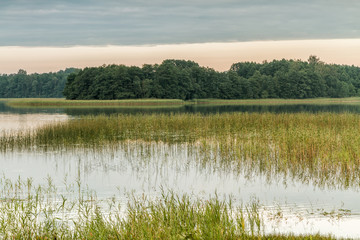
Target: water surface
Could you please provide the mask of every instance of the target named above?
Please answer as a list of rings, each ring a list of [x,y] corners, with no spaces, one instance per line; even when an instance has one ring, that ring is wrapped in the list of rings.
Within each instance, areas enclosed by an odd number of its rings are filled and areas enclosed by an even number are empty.
[[[263,207],[263,215],[270,215],[280,209],[284,214],[284,218],[269,222],[266,226],[266,232],[321,233],[326,234],[331,233],[338,237],[360,237],[360,207],[358,203],[360,198],[359,187],[343,188],[320,187],[310,181],[303,182],[290,176],[274,175],[270,178],[250,169],[240,169],[234,161],[224,164],[220,161],[205,161],[197,146],[185,144],[146,143],[141,142],[128,142],[121,144],[115,149],[109,149],[105,147],[101,150],[87,149],[58,149],[52,151],[40,149],[31,151],[13,151],[0,153],[0,173],[11,179],[16,180],[19,176],[24,179],[29,177],[34,179],[34,184],[45,184],[49,175],[60,189],[63,187],[65,178],[69,182],[80,180],[83,184],[96,191],[99,198],[107,198],[117,194],[124,196],[129,192],[154,196],[160,195],[162,189],[170,189],[180,194],[184,193],[205,198],[212,196],[216,193],[221,197],[232,196],[236,203],[247,202],[257,199]],[[91,114],[110,114],[195,113],[205,114],[229,112],[271,112],[275,113],[296,112],[333,112],[340,113],[345,112],[360,113],[360,106],[354,105],[273,105],[213,106],[184,106],[173,108],[30,108],[10,108],[0,101],[0,132],[29,129],[34,128],[57,121],[66,121],[70,118]],[[337,217],[343,210],[350,210],[350,214]]]
[[[235,204],[248,203],[256,199],[263,206],[262,214],[269,216],[280,209],[283,214],[283,218],[276,221],[269,221],[266,225],[266,231],[271,232],[275,230],[279,232],[314,233],[319,231],[324,234],[331,233],[340,236],[360,237],[360,231],[357,227],[360,221],[359,189],[355,187],[346,189],[338,189],[324,187],[320,188],[310,182],[303,182],[281,176],[273,176],[270,180],[267,176],[259,175],[250,176],[242,171],[234,171],[238,168],[235,163],[222,164],[221,161],[204,163],[204,158],[198,148],[185,144],[146,143],[142,142],[128,142],[119,145],[116,149],[103,149],[99,151],[91,149],[47,151],[18,151],[0,154],[0,163],[3,174],[14,181],[20,176],[24,179],[30,177],[34,180],[34,184],[45,184],[49,176],[54,180],[54,184],[61,190],[65,181],[73,183],[79,180],[88,188],[96,191],[98,198],[105,199],[117,195],[122,196],[125,204],[127,194],[131,192],[137,195],[160,196],[162,189],[172,190],[180,194],[184,193],[205,199],[217,193],[220,198],[232,196]],[[341,209],[351,210],[350,214],[337,218],[337,214],[341,213]],[[334,212],[334,216],[325,216],[329,212]]]
[[[332,104],[328,105],[324,104],[319,105],[313,104],[296,104],[274,105],[186,105],[167,107],[169,106],[160,107],[156,106],[150,107],[91,107],[79,107],[71,108],[73,107],[60,108],[56,107],[48,108],[44,107],[38,108],[33,107],[29,108],[17,108],[7,106],[4,101],[0,101],[0,114],[4,113],[19,114],[39,114],[37,113],[45,114],[66,114],[70,116],[89,115],[96,115],[103,114],[107,115],[112,114],[146,114],[163,113],[167,114],[176,113],[193,113],[208,114],[221,113],[238,112],[261,113],[267,112],[274,113],[297,113],[301,112],[316,113],[324,112],[341,113],[347,112],[354,113],[360,113],[360,105],[352,104]]]

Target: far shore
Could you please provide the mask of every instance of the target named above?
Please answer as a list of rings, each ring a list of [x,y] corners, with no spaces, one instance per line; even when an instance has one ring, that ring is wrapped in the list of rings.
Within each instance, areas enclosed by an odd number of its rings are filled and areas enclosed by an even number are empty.
[[[22,98],[0,99],[0,101],[5,101],[7,105],[14,107],[163,107],[176,107],[186,105],[277,105],[300,104],[316,104],[321,105],[325,104],[329,105],[344,104],[360,104],[360,97],[352,97],[348,98],[322,98],[300,99],[195,99],[191,100],[171,99],[133,99],[111,100],[67,100],[64,98]]]

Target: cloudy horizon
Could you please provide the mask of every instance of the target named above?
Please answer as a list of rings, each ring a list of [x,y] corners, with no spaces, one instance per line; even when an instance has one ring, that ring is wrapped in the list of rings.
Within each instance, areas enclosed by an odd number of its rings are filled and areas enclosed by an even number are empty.
[[[359,45],[360,39],[360,1],[350,0],[306,0],[302,1],[288,0],[276,0],[272,1],[262,0],[193,0],[175,1],[155,0],[151,1],[139,0],[106,0],[102,1],[88,0],[71,1],[67,0],[30,0],[2,0],[0,8],[0,73],[14,72],[16,68],[27,68],[28,72],[46,71],[46,65],[49,72],[65,67],[92,66],[107,63],[125,64],[127,65],[159,62],[164,59],[180,57],[200,62],[200,64],[222,70],[228,68],[232,60],[257,61],[278,59],[281,52],[283,58],[304,59],[304,53],[317,55],[329,63],[352,64],[360,66],[360,49]],[[342,46],[344,39],[351,42],[350,46]],[[251,54],[244,46],[253,46]],[[327,45],[330,40],[338,42]],[[287,47],[290,41],[292,48]],[[87,55],[86,59],[80,55]],[[327,51],[323,46],[328,46]],[[351,45],[354,49],[348,49]],[[88,53],[82,50],[88,49]]]
[[[151,1],[139,0],[123,0],[119,1],[111,0],[96,1],[92,0],[81,0],[77,1],[61,0],[48,1],[44,0],[3,0],[0,9],[0,46],[65,46],[88,45],[129,45],[228,42],[276,40],[332,39],[355,38],[360,38],[360,16],[358,12],[360,8],[360,2],[352,0],[306,0],[302,1],[288,0],[276,0],[272,1],[260,0],[255,1],[251,0],[193,0],[175,1],[155,0]]]

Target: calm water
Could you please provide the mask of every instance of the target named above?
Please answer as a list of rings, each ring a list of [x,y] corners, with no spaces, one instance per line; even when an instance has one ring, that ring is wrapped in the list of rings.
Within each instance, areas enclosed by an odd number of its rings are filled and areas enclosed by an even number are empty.
[[[147,108],[138,107],[134,108],[127,107],[113,108],[57,108],[14,108],[6,106],[4,102],[0,101],[0,114],[8,113],[13,114],[65,114],[69,116],[108,114],[134,114],[141,113],[145,114],[160,113],[196,113],[207,114],[233,112],[253,112],[290,113],[307,112],[312,113],[325,112],[342,113],[346,112],[355,113],[360,113],[360,105],[347,105],[343,104],[335,105],[314,105],[310,104],[284,105],[229,105],[226,106],[222,105],[205,106],[207,105],[187,105],[176,107],[163,107],[159,108],[155,107]]]
[[[320,188],[310,182],[305,183],[287,177],[275,175],[270,178],[257,173],[251,174],[245,168],[239,170],[235,162],[224,164],[220,161],[205,161],[198,147],[185,144],[175,144],[132,142],[119,144],[116,150],[104,149],[100,152],[89,149],[69,151],[19,151],[0,153],[0,173],[11,179],[32,177],[35,184],[44,184],[48,176],[52,177],[56,185],[61,189],[65,177],[69,183],[79,178],[83,184],[96,191],[99,198],[108,198],[115,194],[124,195],[129,192],[137,194],[146,194],[152,196],[160,194],[161,188],[173,190],[178,193],[187,193],[206,198],[216,193],[220,196],[233,196],[236,203],[247,202],[255,198],[264,206],[262,214],[269,215],[281,208],[285,218],[278,221],[270,221],[266,226],[266,232],[321,233],[325,234],[330,233],[340,237],[360,237],[360,206],[359,202],[360,198],[359,188],[355,187],[347,189]],[[0,103],[0,131],[32,128],[47,124],[54,120],[63,121],[78,115],[100,113],[110,114],[115,113],[133,113],[137,112],[150,113],[154,111],[167,112],[196,112],[207,113],[243,111],[256,112],[297,112],[301,111],[314,112],[324,111],[339,112],[358,112],[358,106],[316,106],[312,105],[304,106],[248,106],[184,107],[177,109],[70,109],[12,109]],[[340,213],[342,209],[351,210],[351,215],[338,218],[331,216],[323,216],[328,212]]]

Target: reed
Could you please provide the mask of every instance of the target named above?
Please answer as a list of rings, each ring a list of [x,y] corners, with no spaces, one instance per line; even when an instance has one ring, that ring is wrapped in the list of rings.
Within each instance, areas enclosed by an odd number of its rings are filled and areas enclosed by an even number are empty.
[[[61,98],[40,98],[8,99],[0,99],[0,101],[5,101],[7,105],[14,107],[88,107],[126,107],[149,106],[147,107],[156,106],[169,106],[198,105],[287,105],[306,104],[325,105],[340,104],[353,105],[360,104],[360,97],[351,97],[347,98],[323,98],[301,99],[227,99],[195,99],[186,101],[179,99],[135,99],[113,100],[68,100]]]
[[[360,97],[349,97],[347,98],[320,98],[298,99],[241,99],[196,99],[187,101],[190,103],[198,104],[217,105],[286,105],[307,104],[305,105],[311,104],[320,105],[327,104],[325,105],[340,104],[360,104]]]
[[[10,99],[6,100],[7,105],[14,107],[123,107],[150,106],[162,106],[183,105],[185,101],[178,99],[137,99],[115,100],[68,100],[60,98],[26,98],[24,99]]]
[[[68,192],[58,192],[50,177],[46,185],[35,186],[31,179],[12,181],[3,177],[0,181],[0,238],[5,239],[331,239],[331,236],[309,235],[304,236],[284,235],[267,235],[262,233],[262,220],[259,214],[259,206],[256,202],[245,206],[234,206],[231,200],[220,200],[216,195],[208,200],[204,200],[197,198],[193,199],[187,195],[180,196],[170,191],[155,198],[151,198],[144,196],[133,196],[129,198],[126,209],[122,210],[122,205],[116,197],[105,200],[98,200],[95,193],[83,188],[80,181],[65,186]]]
[[[300,113],[296,114],[270,114],[229,113],[225,114],[204,115],[196,114],[168,114],[138,115],[90,116],[63,122],[48,125],[34,131],[3,135],[0,139],[0,151],[11,151],[15,149],[52,148],[77,148],[82,147],[101,148],[105,146],[116,145],[125,141],[135,141],[177,143],[186,143],[199,147],[204,156],[215,161],[211,156],[218,156],[222,162],[233,162],[247,165],[252,167],[247,168],[265,175],[282,175],[324,186],[330,184],[346,187],[359,186],[360,166],[360,119],[359,115],[346,113],[342,114],[323,113],[317,114]]]

